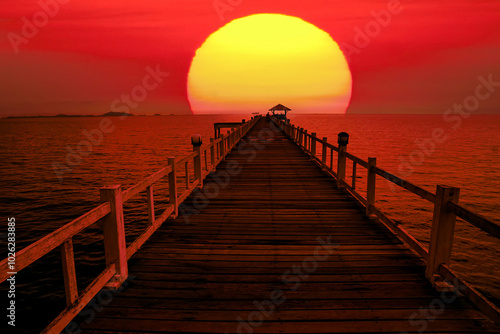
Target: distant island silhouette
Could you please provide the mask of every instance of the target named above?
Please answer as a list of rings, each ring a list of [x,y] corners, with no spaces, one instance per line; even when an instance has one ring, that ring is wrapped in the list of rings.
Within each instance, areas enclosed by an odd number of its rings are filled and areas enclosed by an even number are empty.
[[[76,115],[60,114],[49,116],[37,115],[39,116],[12,116],[4,117],[5,119],[22,118],[64,118],[85,117],[113,117],[122,116],[120,117],[127,116],[134,116],[136,115],[130,113],[112,112],[107,112],[107,113],[100,115]]]

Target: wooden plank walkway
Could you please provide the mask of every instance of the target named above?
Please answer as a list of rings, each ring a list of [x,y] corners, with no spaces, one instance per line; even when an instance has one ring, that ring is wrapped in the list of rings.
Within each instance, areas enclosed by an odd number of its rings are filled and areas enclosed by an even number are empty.
[[[203,193],[219,193],[197,214],[189,215],[190,224],[181,216],[165,223],[130,261],[129,268],[131,277],[126,289],[113,297],[112,302],[96,313],[96,318],[80,324],[83,333],[404,333],[467,333],[500,332],[489,320],[462,298],[455,299],[451,293],[442,294],[434,291],[424,276],[424,263],[382,226],[365,218],[355,201],[342,191],[294,144],[281,133],[273,132],[272,141],[256,140],[260,130],[269,136],[269,124],[263,119],[247,134],[246,141],[260,146],[254,158],[249,144],[240,152],[234,150],[214,174],[206,179]],[[220,185],[223,174],[237,164],[242,171],[232,175],[228,186]],[[188,207],[193,207],[193,199],[201,196],[195,193],[185,202]]]

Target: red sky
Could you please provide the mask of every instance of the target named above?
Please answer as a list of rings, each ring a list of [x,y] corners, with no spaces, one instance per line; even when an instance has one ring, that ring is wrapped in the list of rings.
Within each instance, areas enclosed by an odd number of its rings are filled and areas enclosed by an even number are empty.
[[[365,47],[356,42],[357,32],[375,23],[374,15],[399,1],[353,0],[349,1],[255,0],[190,0],[182,1],[160,0],[61,0],[56,13],[45,23],[41,22],[37,31],[17,45],[18,53],[13,46],[13,36],[22,37],[26,20],[33,23],[33,16],[42,19],[40,3],[58,3],[54,0],[13,0],[0,8],[0,116],[69,113],[99,114],[109,111],[112,102],[141,83],[146,74],[145,67],[158,68],[170,74],[131,113],[190,113],[186,85],[187,74],[194,54],[208,36],[233,19],[257,13],[279,13],[300,17],[326,31],[338,42],[345,53],[349,53],[349,45],[360,49],[349,60],[353,81],[353,97],[348,113],[441,113],[473,94],[481,76],[500,83],[500,0],[401,0],[398,13],[391,15],[390,22],[373,34]],[[498,113],[500,109],[500,87],[490,97],[481,103],[477,113]],[[213,4],[235,4],[220,17]]]

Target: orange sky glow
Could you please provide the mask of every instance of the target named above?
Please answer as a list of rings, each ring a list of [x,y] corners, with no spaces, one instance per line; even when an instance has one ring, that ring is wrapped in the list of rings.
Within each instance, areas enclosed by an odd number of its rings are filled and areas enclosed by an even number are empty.
[[[347,100],[351,100],[346,113],[440,113],[474,92],[479,76],[490,77],[500,83],[500,2],[495,0],[423,0],[419,1],[399,0],[308,1],[262,0],[249,1],[205,0],[176,1],[144,0],[139,2],[124,0],[51,1],[15,0],[0,9],[0,117],[12,115],[101,114],[117,108],[137,114],[169,113],[180,114],[257,110],[265,111],[278,102],[287,105],[296,113],[319,112],[339,112]],[[229,23],[261,13],[277,13],[300,19],[326,39],[317,43],[294,32],[298,39],[293,52],[289,43],[283,45],[287,50],[271,50],[270,46],[278,48],[285,39],[273,40],[281,30],[274,28],[265,32],[252,28],[240,37],[260,39],[264,47],[244,47],[239,38],[215,40]],[[493,95],[482,103],[478,113],[499,113],[500,94]],[[334,74],[344,61],[348,64],[349,78]],[[164,75],[156,81],[146,81],[150,68]],[[335,42],[346,58],[339,58]],[[287,25],[285,32],[292,32],[295,25]],[[276,60],[272,71],[270,60]],[[239,57],[224,62],[232,55]],[[200,56],[212,53],[207,59]]]

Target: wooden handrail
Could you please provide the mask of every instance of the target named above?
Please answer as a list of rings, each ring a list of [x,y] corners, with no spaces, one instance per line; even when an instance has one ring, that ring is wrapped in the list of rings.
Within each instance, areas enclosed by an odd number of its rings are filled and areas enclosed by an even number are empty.
[[[475,289],[461,277],[458,273],[451,269],[449,265],[442,264],[439,269],[440,275],[451,283],[456,283],[453,281],[457,281],[456,287],[458,291],[466,296],[482,311],[496,323],[500,325],[500,308],[498,307],[486,298],[478,291]]]
[[[163,168],[159,171],[146,178],[146,179],[122,192],[122,197],[124,203],[134,196],[143,191],[167,175],[172,171],[172,167],[168,166],[168,167]]]
[[[332,144],[320,139],[316,139],[316,140],[319,144],[324,145],[328,148],[334,150],[336,152],[340,151],[339,150],[338,147]]]
[[[461,218],[489,234],[500,239],[500,226],[492,221],[479,214],[475,213],[459,204],[453,203],[447,204],[447,210],[452,212]],[[422,188],[393,174],[378,167],[373,167],[376,174],[393,183],[426,200],[432,203],[436,203],[436,194]],[[272,119],[279,124],[286,134],[291,133],[292,135],[295,131],[299,134],[307,134],[306,130],[292,124],[287,124],[281,120]],[[320,162],[325,161],[324,153],[326,148],[333,148],[336,152],[340,152],[337,147],[327,142],[326,138],[320,139],[316,137],[311,137],[318,143],[323,146],[323,150],[318,150],[322,156],[313,156]],[[345,151],[340,153],[352,161],[365,168],[369,167],[368,162],[352,154]],[[299,136],[287,136],[302,147]],[[353,190],[352,185],[350,188]],[[346,184],[344,180],[343,184]]]
[[[500,238],[500,226],[492,221],[481,215],[473,212],[462,205],[455,203],[451,202],[447,204],[447,210],[451,212],[480,229],[497,238]]]
[[[65,242],[66,241],[90,226],[111,212],[109,203],[103,203],[90,211],[68,223],[58,229],[26,247],[20,251],[16,253],[16,272],[19,272]],[[8,263],[7,259],[0,262],[0,282],[4,281],[12,275],[8,275]]]
[[[83,290],[78,299],[73,305],[69,306],[60,313],[41,333],[44,334],[61,333],[76,315],[85,308],[85,307],[116,273],[115,265],[113,264],[108,266],[90,283],[88,287]]]
[[[342,153],[347,157],[347,158],[361,166],[365,168],[368,168],[369,166],[368,162],[349,153],[349,152],[346,151]]]
[[[127,261],[161,225],[167,218],[178,215],[178,207],[192,192],[198,186],[203,185],[203,180],[224,158],[237,144],[256,123],[261,117],[254,117],[251,121],[241,124],[238,128],[231,131],[229,135],[210,140],[210,144],[202,148],[198,147],[191,153],[180,160],[170,159],[170,165],[165,167],[138,183],[125,190],[121,190],[121,186],[114,186],[101,188],[101,197],[105,201],[93,209],[46,236],[24,248],[16,254],[16,266],[15,271],[19,272],[54,249],[60,246],[63,263],[62,267],[65,284],[67,307],[42,333],[60,332],[85,306],[105,285],[116,288],[126,279],[128,274]],[[104,227],[107,267],[96,279],[78,295],[76,284],[72,238],[98,221],[104,219]],[[123,203],[145,190],[147,191],[148,211],[148,227],[137,239],[127,246],[124,242]],[[170,203],[159,217],[155,217],[153,190],[154,184],[167,176],[170,181]],[[183,164],[190,164],[192,160],[195,167],[195,178],[192,183],[188,178],[187,189],[181,194],[177,194],[177,182],[176,169]],[[10,277],[7,258],[0,263],[0,283]],[[205,170],[204,172],[201,159],[205,154]],[[210,155],[211,170],[208,170],[208,155]]]
[[[424,199],[434,204],[436,200],[436,195],[410,182],[400,178],[397,176],[375,166],[375,171],[378,175],[407,190],[414,194],[419,196]]]
[[[404,240],[407,244],[411,245],[413,250],[422,258],[427,261],[428,257],[428,249],[423,245],[415,238],[409,234],[406,230],[384,214],[384,213],[374,206],[372,206],[371,211],[378,217],[380,217],[381,221],[400,238]]]
[[[321,166],[323,171],[336,179],[338,188],[342,188],[349,192],[359,203],[365,207],[367,216],[373,215],[412,250],[426,262],[426,276],[433,285],[438,287],[444,284],[443,279],[447,280],[452,284],[458,284],[462,287],[455,286],[494,321],[500,324],[500,310],[483,295],[463,280],[453,271],[449,267],[453,243],[456,216],[461,218],[492,236],[500,239],[500,225],[458,204],[459,189],[437,185],[435,194],[414,184],[375,166],[375,158],[370,158],[368,162],[349,153],[342,148],[336,148],[338,156],[337,176],[331,168],[333,160],[333,148],[331,152],[331,158],[330,169],[326,164],[326,156],[327,148],[333,146],[328,143],[326,137],[321,140],[311,135],[311,139],[322,146],[322,150],[317,150],[314,144],[314,152],[320,151],[321,156],[317,156],[308,150],[307,144],[301,140],[304,135],[307,139],[307,132],[303,129],[279,120],[274,120],[291,140],[295,142]],[[426,248],[403,228],[389,218],[379,209],[375,205],[375,181],[377,175],[434,204],[434,210],[429,249]],[[356,168],[358,164],[367,169],[367,195],[366,199],[356,191],[355,186]],[[345,157],[353,161],[353,179],[352,186],[345,181]]]
[[[176,165],[180,165],[181,166],[185,164],[187,162],[192,161],[196,156],[197,158],[198,153],[196,152],[192,152],[192,153],[183,158],[179,160],[176,160]]]

